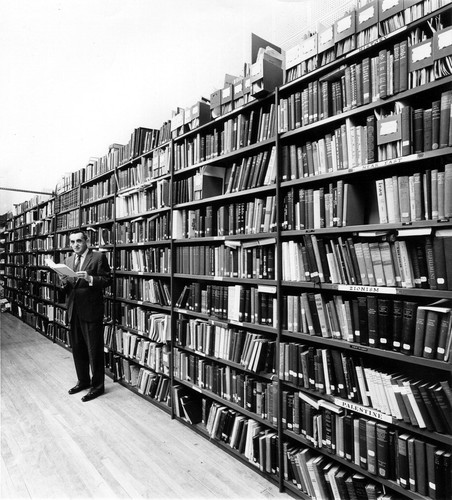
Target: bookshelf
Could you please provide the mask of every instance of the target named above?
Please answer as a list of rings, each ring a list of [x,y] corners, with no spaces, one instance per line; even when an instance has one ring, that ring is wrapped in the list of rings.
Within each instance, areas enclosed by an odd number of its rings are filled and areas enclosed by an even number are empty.
[[[42,205],[23,206],[9,219],[6,234],[6,291],[15,313],[29,322],[35,302],[55,310],[47,330],[52,338],[70,347],[58,287],[47,280],[41,259],[48,253],[61,261],[69,250],[67,232],[78,227],[88,231],[94,248],[108,253],[115,281],[108,294],[105,322],[106,365],[112,378],[149,401],[299,498],[377,498],[444,498],[450,489],[452,437],[450,422],[452,279],[450,258],[452,201],[451,74],[444,59],[450,55],[438,41],[441,34],[448,36],[451,25],[450,3],[394,2],[388,11],[381,1],[363,4],[347,29],[350,12],[324,33],[310,36],[286,56],[285,81],[268,85],[264,64],[211,96],[211,104],[201,101],[184,111],[179,109],[160,129],[135,128],[127,145],[113,144],[103,158],[93,158],[85,168],[64,178],[46,215]],[[49,300],[39,289],[50,289]]]

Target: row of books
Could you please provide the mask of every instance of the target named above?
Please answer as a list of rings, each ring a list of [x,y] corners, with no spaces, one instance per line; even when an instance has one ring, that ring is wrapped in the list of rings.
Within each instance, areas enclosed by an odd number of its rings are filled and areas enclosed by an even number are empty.
[[[51,285],[56,283],[56,278],[55,274],[48,270],[42,269],[30,269],[28,273],[28,278],[29,280]]]
[[[151,154],[142,157],[142,164],[144,164],[145,172],[148,172],[145,177],[148,178],[155,179],[170,173],[169,170],[171,163],[172,148],[168,145],[152,151]]]
[[[55,295],[55,291],[52,285],[48,286],[41,283],[27,282],[28,283],[23,283],[21,289],[25,294],[30,295],[34,297],[43,299],[45,300],[54,301]]]
[[[123,357],[116,355],[112,355],[106,362],[106,366],[114,375],[117,380],[122,380],[134,388],[140,393],[162,403],[169,404],[170,398],[170,381],[168,377],[162,374],[158,374],[138,365],[131,361]]]
[[[276,173],[275,166],[275,147],[271,152],[267,150],[261,152],[253,156],[246,157],[239,163],[233,163],[232,167],[226,170],[221,167],[204,167],[199,173],[184,179],[175,180],[173,184],[174,188],[174,199],[176,204],[194,201],[259,187],[271,185],[275,182],[275,177]]]
[[[170,396],[171,392],[170,387],[170,381],[168,377],[148,370],[145,368],[141,367],[138,373],[136,384],[130,384],[135,387],[136,387],[139,393],[166,404],[169,406],[170,402]]]
[[[225,194],[241,191],[258,187],[271,185],[275,183],[276,175],[276,148],[273,146],[271,150],[265,150],[253,156],[245,157],[239,162],[234,162],[231,168],[227,169],[225,183]]]
[[[446,499],[450,489],[450,476],[451,470],[450,453],[441,448],[406,434],[391,436],[394,452],[385,454],[383,446],[382,437],[385,431],[383,427],[372,433],[376,435],[374,447],[369,449],[371,462],[376,463],[376,467],[379,472],[382,459],[378,459],[378,455],[387,461],[385,465],[393,471],[394,479],[402,488],[436,499]],[[389,493],[383,494],[381,486],[371,482],[371,478],[360,473],[354,472],[330,460],[327,456],[319,455],[314,450],[286,441],[283,445],[284,455],[284,476],[286,480],[291,482],[301,491],[312,498],[333,499],[358,498],[368,499],[375,498],[383,498],[387,499],[399,497]],[[348,443],[352,443],[353,435],[350,434]]]
[[[134,192],[130,194],[117,196],[115,202],[116,218],[132,216],[154,210],[157,210],[169,206],[169,181],[165,179],[158,181],[145,190]]]
[[[54,233],[55,219],[53,218],[40,220],[35,222],[28,226],[29,230],[29,236],[32,236],[44,238],[48,238],[49,233]],[[16,234],[19,236],[20,233]]]
[[[279,377],[302,388],[317,392],[318,394],[341,398],[383,414],[418,428],[443,433],[450,433],[450,389],[447,382],[428,382],[396,372],[390,373],[374,368],[360,358],[348,355],[336,349],[317,348],[294,343],[282,343],[283,347]]]
[[[45,236],[47,237],[25,241],[25,247],[24,251],[29,252],[42,251],[53,250],[55,247],[52,237]]]
[[[77,228],[79,228],[80,224],[80,214],[78,209],[62,214],[58,214],[56,217],[56,231],[60,231],[71,230]]]
[[[176,324],[176,341],[181,347],[185,347],[208,356],[233,362],[241,365],[248,370],[255,372],[261,371],[265,368],[271,368],[271,373],[275,372],[275,367],[272,363],[275,351],[275,341],[270,340],[263,335],[234,328],[230,328],[226,323],[212,323],[201,319],[189,318],[179,315]]]
[[[381,49],[378,55],[371,57],[365,57],[360,62],[342,66],[333,72],[323,76],[320,80],[309,82],[307,86],[300,91],[295,92],[287,98],[281,98],[278,109],[280,120],[280,132],[286,132],[315,122],[388,97],[408,89],[408,41],[397,42],[392,49]]]
[[[271,195],[264,198],[255,198],[247,202],[240,202],[217,206],[209,205],[194,209],[178,209],[173,211],[173,238],[191,238],[265,233],[276,231],[276,209],[275,196]]]
[[[445,299],[429,304],[422,305],[410,300],[397,300],[371,295],[362,295],[351,299],[338,295],[328,297],[318,293],[302,293],[298,295],[283,296],[282,328],[291,332],[337,339],[368,346],[400,352],[404,354],[444,361],[449,361],[451,345],[451,303]]]
[[[189,285],[185,285],[175,305],[176,308],[198,312],[226,320],[273,326],[277,324],[277,307],[275,295],[276,287],[245,287],[241,285],[226,286],[222,285],[206,285],[195,282]]]
[[[177,348],[174,353],[174,376],[179,380],[188,382],[204,390],[210,391],[225,400],[244,408],[271,423],[276,419],[277,398],[276,393],[276,384],[268,381],[258,379],[229,366],[224,366]]]
[[[81,225],[94,224],[101,222],[105,222],[112,221],[114,217],[113,213],[114,207],[114,203],[113,199],[108,199],[106,201],[91,205],[87,207],[82,207],[80,217]]]
[[[119,145],[120,157],[120,163],[121,165],[132,159],[140,156],[156,148],[169,141],[171,137],[170,130],[170,122],[165,122],[159,130],[142,127],[135,128],[131,134],[130,140],[124,145]]]
[[[372,475],[397,482],[401,487],[423,495],[428,495],[429,474],[431,475],[433,463],[446,451],[422,439],[393,428],[388,424],[351,414],[345,415],[340,408],[321,400],[316,401],[300,393],[283,391],[283,427],[301,435],[316,448],[321,448],[329,453],[334,454],[351,462]],[[450,463],[441,473],[450,473]],[[434,477],[433,485],[437,483],[438,477]]]
[[[21,227],[17,227],[14,231],[14,237],[15,241],[25,239],[30,237],[41,238],[47,237],[49,233],[53,233],[55,230],[55,219],[53,218],[51,219],[34,222]]]
[[[92,185],[82,186],[81,191],[81,203],[83,204],[93,202],[103,198],[110,195],[114,194],[115,190],[115,180],[113,176],[109,176],[106,180],[96,182]]]
[[[54,338],[56,342],[60,342],[67,347],[71,348],[72,345],[70,332],[68,328],[67,328],[54,322],[48,324],[47,335]]]
[[[400,29],[425,16],[432,13],[447,4],[448,0],[416,0],[408,2],[394,1],[390,3],[374,2],[368,1],[358,2],[356,14],[356,35],[354,26],[355,16],[355,11],[348,12],[332,25],[318,33],[311,34],[298,46],[292,48],[300,60],[300,51],[303,55],[303,60],[295,65],[289,61],[289,52],[287,56],[286,82],[290,82],[316,69],[332,62],[337,58],[357,48],[364,47],[393,32]],[[336,34],[343,35],[344,30],[346,36],[334,41]],[[387,14],[388,9],[392,11]]]
[[[361,186],[347,183],[339,179],[336,184],[330,183],[328,188],[321,187],[317,189],[309,188],[290,188],[284,196],[282,230],[294,230],[313,229],[348,226],[364,224],[365,217],[367,213],[365,193]]]
[[[76,188],[55,197],[54,209],[55,213],[59,213],[63,211],[71,209],[79,206],[80,202],[80,189]]]
[[[157,343],[141,337],[135,334],[119,328],[115,330],[114,343],[106,344],[110,348],[139,363],[149,368],[155,372],[169,375],[170,355],[170,349],[167,344]]]
[[[251,242],[227,241],[223,244],[206,246],[199,245],[176,247],[176,264],[175,272],[185,274],[248,279],[275,279],[275,255],[276,251],[274,238],[270,238]]]
[[[447,230],[437,230],[434,236],[403,237],[385,236],[377,238],[361,233],[352,237],[322,238],[315,235],[302,235],[302,242],[295,240],[282,242],[283,281],[309,281],[326,283],[383,287],[422,288],[434,290],[449,290],[452,284],[451,267],[449,260],[451,238]]]
[[[165,147],[154,151],[148,156],[141,158],[141,162],[136,164],[131,165],[124,169],[120,169],[115,171],[116,180],[118,189],[120,191],[135,187],[144,185],[164,175],[169,174],[169,170],[171,158],[171,147]]]
[[[111,227],[100,226],[96,228],[89,227],[85,229],[88,235],[90,246],[99,247],[111,245],[113,244],[112,231]],[[57,238],[61,237],[65,244],[59,245],[55,245],[59,248],[65,248],[69,247],[69,234],[58,233]]]
[[[177,171],[234,151],[257,142],[261,142],[274,136],[276,129],[274,107],[273,103],[266,111],[263,106],[258,110],[252,110],[248,113],[241,113],[234,117],[226,120],[221,124],[218,125],[211,131],[196,134],[192,139],[188,139],[181,142],[176,141],[174,155],[174,169]]]
[[[347,117],[344,122],[317,140],[309,140],[302,144],[282,144],[281,181],[294,180],[362,166],[376,162],[452,146],[452,122],[450,116],[452,91],[444,91],[438,100],[433,101],[429,109],[414,108],[400,102],[395,103],[392,111],[376,110],[374,114],[366,116],[364,124]],[[394,129],[398,133],[390,133]]]
[[[116,306],[117,310],[117,318],[119,327],[133,330],[155,342],[165,342],[171,339],[171,323],[169,314],[156,313],[146,308],[129,304],[122,302],[117,302]]]
[[[410,32],[405,40],[395,43],[392,48],[379,50],[378,55],[365,57],[359,62],[341,66],[317,80],[309,82],[303,89],[293,92],[289,97],[280,99],[278,110],[280,131],[284,132],[295,129],[338,114],[343,113],[355,108],[390,97],[406,90],[420,86],[450,74],[450,65],[447,69],[448,61],[440,60],[433,62],[433,57],[429,66],[418,69],[410,69],[409,59],[409,47],[414,46],[431,38],[431,33],[417,29]],[[441,19],[436,18],[432,24],[432,30],[436,31],[442,28]]]
[[[208,416],[205,427],[210,437],[224,443],[237,451],[253,465],[270,474],[275,474],[279,469],[279,465],[277,449],[277,437],[276,432],[267,428],[262,424],[250,418],[245,417],[238,412],[220,404],[214,402],[209,406]]]
[[[116,262],[115,266],[116,270],[125,271],[159,273],[165,273],[169,274],[171,270],[171,250],[167,247],[146,247],[148,248],[126,249],[122,248],[116,251]]]
[[[116,277],[116,297],[131,300],[167,306],[171,306],[171,298],[168,284],[161,280],[149,279],[133,276],[128,276],[126,277]]]
[[[344,466],[330,460],[327,456],[321,455],[314,450],[285,440],[283,448],[284,479],[300,491],[311,498],[318,498],[332,500],[359,498],[365,500],[379,498],[387,500],[394,498],[389,492],[383,495],[382,487],[361,473],[354,472]]]
[[[138,220],[116,222],[115,226],[116,242],[118,244],[126,244],[143,243],[169,239],[170,231],[170,225],[169,214],[165,213],[145,218],[138,217]]]
[[[391,223],[407,223],[424,220],[444,221],[452,216],[452,164],[446,164],[443,172],[436,169],[428,169],[423,173],[415,173],[411,175],[394,176],[375,180],[379,219],[380,224]]]

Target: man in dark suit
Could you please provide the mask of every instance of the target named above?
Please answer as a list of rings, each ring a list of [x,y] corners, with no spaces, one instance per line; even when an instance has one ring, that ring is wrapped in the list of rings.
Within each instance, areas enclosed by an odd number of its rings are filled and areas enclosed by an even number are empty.
[[[74,394],[89,388],[89,392],[83,397],[81,401],[89,401],[103,394],[105,373],[104,362],[103,317],[104,310],[103,290],[111,284],[111,271],[105,255],[100,252],[95,252],[88,247],[87,235],[81,231],[70,233],[70,244],[74,253],[66,259],[66,265],[77,272],[77,278],[62,278],[63,285],[65,290],[68,316],[71,328],[72,351],[78,380],[77,384],[69,390],[69,394]]]

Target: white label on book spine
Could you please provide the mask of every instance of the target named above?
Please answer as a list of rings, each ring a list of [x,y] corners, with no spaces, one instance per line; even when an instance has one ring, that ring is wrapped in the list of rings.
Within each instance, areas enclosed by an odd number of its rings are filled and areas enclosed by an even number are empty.
[[[367,21],[373,17],[374,15],[374,6],[372,6],[362,11],[359,15],[359,21],[358,19],[359,24],[361,24]]]
[[[380,134],[383,136],[397,133],[398,129],[397,125],[398,125],[397,119],[392,120],[386,121],[381,123]]]
[[[349,15],[345,17],[337,22],[337,29],[338,33],[341,33],[351,28],[352,23],[352,19],[351,15]]]
[[[258,292],[276,294],[277,290],[276,286],[270,286],[262,285],[258,285]]]
[[[452,31],[450,28],[449,30],[443,33],[439,33],[438,36],[438,49],[441,50],[452,45]]]
[[[382,8],[382,12],[385,12],[390,9],[395,7],[399,4],[399,0],[383,0],[382,5],[381,3]]]
[[[413,47],[412,52],[412,63],[414,63],[432,57],[432,45],[431,43],[427,43],[421,45],[417,47]]]

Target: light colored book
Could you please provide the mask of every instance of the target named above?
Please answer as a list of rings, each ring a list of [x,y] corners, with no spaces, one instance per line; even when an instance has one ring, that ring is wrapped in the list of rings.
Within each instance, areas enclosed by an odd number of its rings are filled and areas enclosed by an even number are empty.
[[[56,263],[51,259],[46,257],[45,261],[46,265],[59,274],[63,276],[70,277],[77,277],[77,273],[70,268],[66,265],[61,263]]]

